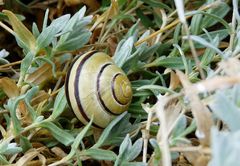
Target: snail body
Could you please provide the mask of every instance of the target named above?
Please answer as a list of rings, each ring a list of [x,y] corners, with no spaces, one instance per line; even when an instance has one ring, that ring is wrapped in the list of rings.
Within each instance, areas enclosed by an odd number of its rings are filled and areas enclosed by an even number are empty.
[[[107,126],[116,116],[127,110],[132,98],[132,93],[131,86],[130,82],[124,72],[120,68],[116,66],[111,58],[107,54],[100,52],[93,51],[84,54],[75,59],[71,65],[66,77],[65,86],[65,91],[67,100],[69,105],[77,117],[82,123],[87,124],[93,116],[93,126],[99,128],[103,128]]]

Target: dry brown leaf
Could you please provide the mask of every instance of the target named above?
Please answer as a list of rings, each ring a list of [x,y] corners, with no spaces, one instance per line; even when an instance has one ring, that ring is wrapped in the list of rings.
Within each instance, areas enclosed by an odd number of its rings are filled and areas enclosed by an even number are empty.
[[[221,69],[228,75],[231,76],[235,76],[240,74],[240,61],[236,58],[229,58],[229,59],[222,61],[219,63],[218,64]]]
[[[26,105],[24,101],[20,101],[17,108],[16,113],[18,118],[21,122],[23,126],[26,126],[32,123],[32,120]]]
[[[111,2],[111,6],[100,16],[95,20],[94,24],[91,28],[90,31],[93,31],[98,25],[106,20],[106,19],[110,19],[117,15],[119,12],[118,2],[116,0],[112,0]]]
[[[68,155],[59,147],[54,147],[52,148],[51,149],[51,150],[57,157],[61,159],[62,158],[63,158]]]
[[[86,5],[90,8],[91,11],[95,11],[100,8],[100,4],[99,1],[95,0],[64,0],[67,6],[74,6],[82,3]]]
[[[0,81],[0,88],[2,88],[2,89],[6,95],[10,98],[19,96],[19,90],[14,80],[11,79],[7,77],[3,77],[5,78],[1,78]]]
[[[34,158],[38,156],[39,152],[35,149],[31,149],[28,151],[17,161],[16,166],[22,166],[27,165],[27,163],[34,159]]]
[[[191,110],[196,121],[197,127],[196,135],[199,139],[202,145],[208,146],[210,143],[210,134],[211,126],[213,125],[213,121],[211,115],[211,114],[207,108],[201,101],[195,88],[190,82],[186,76],[180,71],[176,71],[177,74],[183,86],[185,94],[187,98],[190,102]]]
[[[108,37],[107,41],[110,51],[110,55],[114,55],[115,51],[117,47],[117,41],[116,37],[113,36],[109,38]]]
[[[180,84],[180,81],[178,77],[175,72],[171,71],[170,72],[170,83],[169,87],[171,90],[175,90]]]
[[[52,70],[52,66],[48,63],[46,63],[44,64],[35,71],[33,73],[29,74],[26,80],[26,82],[32,83],[36,85],[38,85],[49,79],[53,77]]]
[[[236,84],[240,84],[240,75],[235,75],[233,76],[217,76],[210,79],[201,81],[193,85],[194,86],[193,88],[197,90],[199,93],[203,92],[207,92],[214,91],[214,90],[227,88]]]
[[[32,99],[31,104],[34,106],[46,100],[51,96],[43,90],[40,90],[42,91],[38,91],[40,92]]]

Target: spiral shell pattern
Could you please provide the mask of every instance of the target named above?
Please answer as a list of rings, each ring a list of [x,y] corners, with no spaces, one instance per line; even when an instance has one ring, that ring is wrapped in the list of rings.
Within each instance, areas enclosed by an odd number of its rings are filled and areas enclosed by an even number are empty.
[[[118,67],[114,63],[111,58],[107,54],[100,52],[93,51],[84,54],[76,58],[71,65],[66,77],[65,86],[65,91],[68,103],[77,117],[82,123],[87,124],[93,116],[93,126],[99,128],[105,128],[111,121],[115,117],[123,112],[127,110],[132,98],[132,91],[130,82],[124,72]]]

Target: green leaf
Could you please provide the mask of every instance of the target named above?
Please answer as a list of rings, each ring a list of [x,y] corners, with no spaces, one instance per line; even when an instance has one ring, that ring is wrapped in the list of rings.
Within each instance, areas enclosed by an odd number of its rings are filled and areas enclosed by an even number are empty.
[[[207,48],[204,53],[201,59],[201,65],[205,65],[205,66],[209,65],[212,61],[216,53],[215,50],[208,48]],[[219,38],[217,35],[211,43],[216,47],[219,45]]]
[[[162,158],[161,153],[161,151],[157,141],[157,140],[153,138],[149,140],[150,143],[154,149],[154,154],[155,154],[153,158],[153,164],[154,166],[158,166],[161,161],[161,156]]]
[[[208,31],[208,35],[206,33],[200,35],[198,36],[206,40],[210,39],[209,38],[208,36],[209,34],[210,37],[214,39],[217,35],[219,37],[219,41],[220,41],[226,38],[229,34],[228,35],[228,30],[226,29],[220,29],[222,30],[218,30],[209,32]],[[198,47],[197,44],[196,47]]]
[[[0,164],[2,165],[6,165],[10,164],[6,158],[5,156],[1,155],[0,156]]]
[[[191,34],[196,35],[197,35],[202,31],[201,27],[201,23],[203,16],[202,14],[196,14],[192,17],[191,22],[191,26],[190,24],[191,30]]]
[[[126,152],[129,146],[131,147],[132,143],[131,142],[131,138],[130,140],[129,134],[127,134],[120,146],[119,151],[119,156],[121,153],[121,155]]]
[[[221,91],[217,91],[217,92],[215,95],[214,101],[210,104],[210,107],[215,115],[219,118],[225,123],[227,124],[231,131],[236,131],[240,129],[240,120],[239,122],[240,114],[240,109],[235,105],[233,101],[222,92]]]
[[[223,52],[211,43],[202,38],[198,36],[192,35],[188,36],[194,41],[195,41],[201,44],[205,47],[213,49],[215,51],[222,56],[224,56]],[[187,39],[187,37],[184,37],[184,39]]]
[[[42,122],[41,122],[39,126],[45,128],[49,130],[53,136],[53,137],[66,146],[68,146],[74,141],[74,137],[70,134],[62,129],[61,129],[54,124],[54,123],[48,121],[44,121]]]
[[[240,146],[239,145],[240,135],[240,131],[232,132],[219,132],[216,128],[212,128],[211,135],[211,143],[212,141],[211,148],[211,152],[212,157],[208,165],[211,166],[231,166],[238,165],[239,161]]]
[[[217,22],[221,23],[228,31],[230,35],[232,32],[232,30],[229,24],[225,20],[221,18],[217,15],[212,14],[202,11],[193,11],[191,12],[190,12],[186,15],[195,14],[201,14],[206,16],[204,17],[208,16],[213,19],[214,19],[217,24]],[[202,22],[202,26],[200,25],[199,25],[201,29],[202,31],[202,29],[206,29],[207,28],[205,23],[203,18]]]
[[[132,161],[141,153],[143,144],[143,140],[144,139],[140,138],[136,141],[135,142],[129,150],[127,155],[126,157],[126,161]]]
[[[183,115],[181,115],[181,116],[177,122],[172,132],[172,137],[176,137],[183,133],[187,126],[187,120],[185,116]]]
[[[87,31],[83,32],[79,36],[69,39],[65,42],[60,45],[57,46],[56,50],[59,51],[70,51],[78,49],[85,45],[89,40],[91,35],[91,32]]]
[[[96,148],[100,147],[106,140],[109,136],[109,135],[111,132],[111,131],[116,124],[125,116],[126,116],[127,112],[125,112],[123,113],[112,121],[109,125],[105,128],[100,137],[96,143],[93,147]]]
[[[120,164],[122,165],[120,166],[147,166],[148,164],[147,163],[139,162],[124,162]]]
[[[26,100],[26,101],[30,99],[31,99],[31,98],[36,92],[36,88],[38,87],[33,87],[32,89],[28,90],[26,94],[19,96],[15,98],[10,98],[5,106],[6,109],[9,110],[11,116],[11,120],[13,124],[13,131],[15,135],[18,135],[22,129],[20,120],[17,118],[16,111],[18,104],[21,100]]]
[[[61,115],[65,108],[67,104],[67,102],[65,94],[64,87],[62,87],[57,96],[54,103],[53,113],[52,114],[49,118],[51,119],[55,119],[60,115]]]
[[[34,36],[33,35],[25,26],[15,15],[15,14],[8,10],[3,10],[3,13],[7,15],[12,26],[14,30],[14,31],[19,38],[28,48],[30,50],[34,52],[36,44],[36,41]]]
[[[65,26],[68,22],[70,18],[70,15],[68,14],[66,14],[52,21],[52,23],[42,31],[40,35],[38,36],[37,41],[37,45],[38,49],[44,48],[50,44],[53,40],[54,36],[55,38],[57,34],[58,33],[63,30]]]
[[[117,66],[121,68],[127,60],[131,54],[133,48],[134,42],[134,41],[133,37],[129,37],[125,42],[124,40],[120,41],[120,42],[117,47],[115,53],[113,57],[113,59]]]
[[[20,76],[19,81],[21,84],[23,80],[24,82],[23,78],[24,80],[25,76],[27,73],[30,67],[35,56],[35,54],[31,52],[28,52],[27,54],[22,61],[20,68]]]
[[[220,19],[225,18],[223,17],[226,16],[230,9],[230,8],[226,3],[222,2],[218,7],[212,8],[207,11],[207,13],[212,14],[210,15],[214,15],[217,16],[215,17],[213,17],[205,16],[202,21],[202,25],[201,29],[203,28],[207,28],[212,26],[219,22],[219,20]],[[216,18],[220,18],[218,19],[215,18],[218,17]]]
[[[172,11],[172,9],[164,3],[156,0],[140,0],[143,2],[151,6],[151,7],[155,7],[159,8],[166,9],[169,11]]]
[[[32,145],[28,139],[29,138],[27,138],[24,136],[20,136],[20,144],[22,148],[21,147],[21,151],[25,152],[31,148],[32,148]]]
[[[82,151],[82,154],[86,156],[88,156],[94,159],[101,160],[107,160],[114,161],[116,158],[117,157],[115,153],[109,150],[105,150],[96,148],[92,148]]]
[[[143,12],[142,10],[138,8],[136,11],[137,18],[138,17],[139,17],[141,21],[141,22],[146,28],[153,27],[154,24],[153,23]]]
[[[33,23],[32,27],[32,31],[35,38],[37,38],[39,36],[40,32],[38,28],[36,23]]]
[[[65,157],[61,160],[65,160],[63,161],[68,160],[69,160],[75,155],[79,145],[82,140],[86,134],[87,132],[90,128],[93,121],[93,119],[91,119],[91,120],[83,129],[77,136],[74,141],[72,145],[71,146],[71,150],[69,154]]]
[[[26,97],[24,98],[25,104],[26,104],[30,115],[33,121],[35,121],[36,117],[37,119],[37,114],[33,107],[31,106],[31,102],[33,98],[37,93],[39,90],[40,89],[36,86],[35,86],[31,88],[27,93]]]
[[[144,85],[142,86],[137,89],[138,91],[142,90],[146,90],[147,89],[152,91],[156,91],[157,89],[158,93],[168,93],[173,94],[177,93],[172,90],[168,88],[162,86],[156,85]]]
[[[163,67],[174,69],[185,69],[185,67],[181,57],[160,57],[158,58],[154,61],[150,63],[144,65],[145,68],[154,67],[162,66]]]

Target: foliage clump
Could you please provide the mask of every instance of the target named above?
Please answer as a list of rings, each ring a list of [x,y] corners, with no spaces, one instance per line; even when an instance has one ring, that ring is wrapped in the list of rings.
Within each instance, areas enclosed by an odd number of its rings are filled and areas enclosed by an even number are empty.
[[[20,1],[11,1],[1,2],[0,25],[5,31],[0,32],[1,36],[7,38],[1,44],[0,63],[0,165],[14,164],[19,165],[110,165],[162,165],[166,166],[177,165],[196,165],[223,166],[234,165],[238,162],[240,129],[240,96],[240,72],[240,63],[239,58],[240,52],[239,27],[240,19],[237,0],[227,1],[215,1],[211,0],[194,2],[177,0],[173,1],[141,0],[128,1],[124,0],[78,1],[64,0],[66,1],[53,1],[50,5],[44,1],[34,1],[27,4]],[[133,92],[133,99],[128,111],[115,118],[105,129],[100,130],[91,126],[92,120],[85,126],[74,116],[67,104],[64,89],[64,82],[67,70],[75,56],[93,50],[102,51],[109,54],[118,66],[122,68],[131,81]],[[9,33],[15,38],[13,44],[8,43]],[[29,16],[38,18],[33,23]]]

